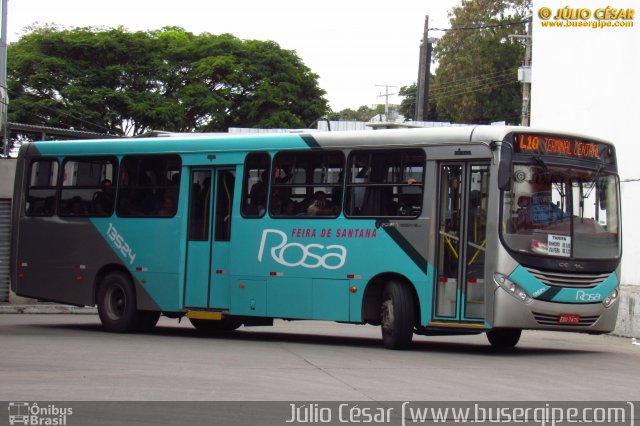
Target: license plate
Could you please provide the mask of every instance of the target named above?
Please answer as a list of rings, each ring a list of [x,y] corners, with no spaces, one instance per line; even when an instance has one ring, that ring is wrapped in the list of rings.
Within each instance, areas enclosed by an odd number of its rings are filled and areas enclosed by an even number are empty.
[[[580,320],[580,315],[572,314],[561,314],[559,318],[559,323],[562,324],[571,324],[575,325],[579,324]]]

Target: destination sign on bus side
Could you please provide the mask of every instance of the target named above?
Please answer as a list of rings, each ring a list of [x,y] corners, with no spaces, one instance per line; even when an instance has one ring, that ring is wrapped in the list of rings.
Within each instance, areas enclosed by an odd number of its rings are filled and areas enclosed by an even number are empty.
[[[560,156],[574,158],[580,158],[611,163],[614,161],[610,146],[596,142],[556,136],[535,134],[516,134],[514,137],[514,152],[523,154]]]

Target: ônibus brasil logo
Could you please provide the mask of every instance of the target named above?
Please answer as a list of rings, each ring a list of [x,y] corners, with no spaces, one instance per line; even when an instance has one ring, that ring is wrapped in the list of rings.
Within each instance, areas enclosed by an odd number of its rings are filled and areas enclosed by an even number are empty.
[[[264,252],[267,246],[273,260],[282,265],[289,267],[301,266],[307,268],[317,268],[321,267],[327,269],[332,270],[341,268],[346,262],[347,251],[345,247],[340,245],[324,245],[313,243],[306,245],[294,242],[288,243],[287,235],[282,231],[274,229],[264,229],[263,231],[258,254],[258,261],[262,262]]]
[[[67,407],[60,407],[53,404],[48,404],[45,406],[39,406],[37,402],[32,403],[26,402],[11,402],[8,404],[9,420],[9,425],[15,425],[19,424],[24,425],[51,425],[62,426],[67,424],[67,418],[73,414],[73,408]]]

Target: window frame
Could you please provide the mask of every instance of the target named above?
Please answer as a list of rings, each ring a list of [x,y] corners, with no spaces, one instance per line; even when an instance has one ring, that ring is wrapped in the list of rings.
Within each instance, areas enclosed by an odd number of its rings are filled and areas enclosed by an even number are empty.
[[[285,150],[277,152],[273,158],[269,190],[268,208],[270,217],[274,219],[334,219],[340,216],[343,210],[344,200],[344,193],[345,171],[346,160],[344,151],[337,149],[329,149],[327,150]],[[340,177],[337,183],[310,182],[298,183],[280,183],[274,184],[274,173],[279,167],[277,166],[279,158],[285,155],[295,156],[299,154],[310,157],[314,156],[323,156],[328,157],[335,154],[340,160]],[[316,194],[315,188],[330,188],[339,189],[340,193],[340,199],[337,204],[332,197],[331,201],[337,209],[330,214],[315,215],[306,213],[307,205],[303,212],[292,215],[282,214],[275,214],[272,209],[273,197],[278,189],[292,189],[294,188],[314,188],[312,198]],[[323,158],[320,164],[330,163]]]
[[[118,158],[114,156],[98,155],[100,156],[73,156],[65,157],[62,163],[59,174],[63,178],[58,180],[58,191],[56,199],[57,203],[57,215],[64,218],[75,217],[111,217],[115,211],[116,199],[117,199],[116,182],[114,182],[119,175],[119,165]],[[113,190],[113,202],[109,214],[102,215],[89,212],[85,214],[70,214],[62,212],[63,200],[63,193],[67,190],[80,189],[100,191],[102,187],[99,183],[97,186],[87,185],[73,185],[65,186],[63,181],[66,165],[70,162],[83,163],[100,161],[104,160],[103,164],[111,162],[113,169],[111,182]]]
[[[60,179],[61,167],[59,158],[55,157],[37,157],[30,160],[26,182],[26,188],[24,205],[23,210],[25,216],[30,217],[52,217],[56,215],[58,202],[58,190],[60,183]],[[53,205],[49,214],[38,214],[30,213],[27,208],[27,204],[29,200],[31,190],[35,188],[45,190],[53,190]],[[35,164],[40,162],[44,162],[55,163],[57,168],[55,172],[55,185],[43,187],[35,185],[33,187],[31,184],[34,163]]]
[[[424,198],[426,182],[427,155],[424,149],[418,147],[414,148],[406,147],[404,148],[356,149],[350,151],[347,160],[347,169],[344,198],[344,215],[349,219],[387,219],[385,218],[414,220],[422,215],[424,207]],[[401,156],[399,165],[403,171],[405,157],[411,154],[418,154],[422,156],[422,166],[421,180],[413,183],[403,182],[373,182],[353,183],[355,178],[352,174],[354,157],[357,155],[368,154],[379,154],[383,153],[397,153]],[[349,206],[351,197],[351,189],[358,188],[405,188],[403,187],[420,188],[418,196],[419,202],[419,211],[412,215],[365,215],[353,214],[350,210]],[[394,196],[399,198],[401,192],[395,192]],[[372,168],[373,160],[369,159],[369,167]]]
[[[120,160],[118,172],[118,179],[116,195],[115,211],[116,217],[122,218],[170,219],[176,217],[179,207],[181,179],[183,174],[182,167],[182,158],[179,154],[138,154],[124,155]],[[125,187],[123,185],[123,172],[127,169],[124,165],[126,160],[134,159],[139,162],[135,172],[138,173],[140,162],[146,159],[155,160],[160,160],[164,162],[164,172],[166,173],[169,169],[166,165],[172,160],[177,160],[177,169],[179,178],[177,184],[168,184],[160,185],[156,184],[148,185],[141,185],[138,181],[133,185],[130,184]],[[171,215],[161,215],[154,213],[142,214],[144,213],[123,214],[122,209],[122,198],[124,189],[132,190],[151,189],[152,191],[163,190],[162,197],[166,196],[166,191],[175,189],[175,206]]]
[[[254,152],[248,152],[244,160],[242,178],[242,193],[240,199],[240,213],[243,218],[248,219],[259,219],[264,217],[267,213],[268,208],[270,180],[272,161],[271,155],[266,151],[256,151]],[[265,156],[268,160],[266,163],[266,168],[267,182],[262,183],[266,185],[265,202],[264,210],[262,213],[258,212],[257,214],[251,214],[246,211],[247,208],[253,204],[249,204],[250,196],[248,185],[248,174],[250,169],[247,166],[251,156]],[[262,170],[259,167],[258,170]],[[258,183],[257,181],[254,185]]]

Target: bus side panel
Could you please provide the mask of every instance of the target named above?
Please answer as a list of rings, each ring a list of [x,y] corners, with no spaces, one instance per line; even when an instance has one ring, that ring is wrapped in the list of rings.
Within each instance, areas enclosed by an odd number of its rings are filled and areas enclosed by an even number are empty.
[[[169,218],[93,218],[92,221],[99,233],[101,239],[118,262],[126,267],[137,283],[138,294],[146,294],[147,300],[138,298],[138,308],[148,310],[159,310],[173,312],[181,310],[183,300],[180,265],[184,260],[184,249],[180,241],[183,217],[179,210],[175,217]]]
[[[371,279],[382,274],[393,274],[413,285],[421,307],[421,322],[426,323],[430,318],[430,288],[433,278],[433,268],[425,259],[426,238],[417,234],[426,232],[426,224],[400,231],[397,226],[383,226],[374,220],[318,219],[246,219],[239,217],[234,222],[234,241],[243,242],[232,245],[231,268],[232,281],[230,315],[259,315],[264,312],[269,316],[289,318],[321,319],[362,323],[362,304],[364,292]],[[407,221],[403,223],[415,223],[420,221]]]
[[[130,273],[136,290],[138,310],[180,311],[181,297],[181,288],[178,277],[179,247],[177,240],[178,226],[170,219],[151,220],[154,226],[142,226],[135,219],[125,220],[115,218],[67,218],[49,217],[45,218],[23,217],[20,223],[20,239],[18,243],[17,257],[19,261],[17,293],[22,296],[78,305],[94,305],[96,278],[99,271],[106,266],[124,268]],[[129,243],[134,249],[124,250]]]
[[[30,144],[25,142],[20,148],[16,167],[12,205],[12,222],[11,242],[10,265],[10,279],[11,291],[17,294],[17,276],[18,254],[18,246],[20,231],[20,219],[24,204],[22,190],[25,186],[26,164],[26,157]]]
[[[120,264],[119,260],[105,243],[88,218],[28,217],[23,217],[20,221],[20,229],[17,254],[19,263],[17,289],[18,295],[78,305],[94,305],[94,278],[101,267],[110,264]]]

